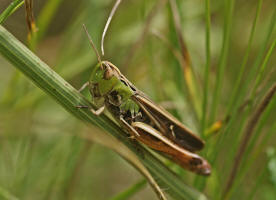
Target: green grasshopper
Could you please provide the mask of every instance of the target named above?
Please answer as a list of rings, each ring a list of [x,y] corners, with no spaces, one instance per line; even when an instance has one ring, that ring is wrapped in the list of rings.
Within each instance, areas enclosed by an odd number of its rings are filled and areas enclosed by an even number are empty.
[[[90,109],[95,115],[99,115],[104,111],[105,107],[124,129],[131,135],[130,137],[137,140],[153,149],[164,153],[181,166],[200,175],[210,175],[211,171],[211,168],[207,161],[193,152],[200,150],[204,147],[204,142],[191,131],[164,109],[153,102],[142,92],[135,87],[124,75],[122,75],[118,68],[110,62],[101,60],[100,56],[87,30],[84,25],[84,29],[89,39],[91,45],[96,53],[99,62],[92,71],[89,81],[82,86],[80,91],[87,87],[88,87],[94,103],[100,108],[98,110]],[[85,106],[77,106],[80,108]]]
[[[211,171],[211,168],[207,161],[193,152],[201,150],[204,146],[204,142],[191,131],[164,109],[152,101],[142,92],[135,87],[126,77],[122,75],[118,68],[110,62],[106,61],[101,61],[101,58],[85,26],[83,26],[90,43],[96,54],[99,63],[95,67],[92,72],[89,81],[82,86],[79,91],[83,90],[84,88],[88,87],[94,103],[99,107],[97,110],[91,109],[89,110],[96,115],[100,115],[104,110],[106,108],[124,129],[129,133],[131,138],[135,139],[155,150],[162,152],[177,163],[184,168],[201,175],[210,175]],[[111,12],[103,31],[101,44],[102,54],[104,54],[103,42],[107,29],[116,10],[121,1],[117,0]],[[88,106],[77,106],[80,108]]]

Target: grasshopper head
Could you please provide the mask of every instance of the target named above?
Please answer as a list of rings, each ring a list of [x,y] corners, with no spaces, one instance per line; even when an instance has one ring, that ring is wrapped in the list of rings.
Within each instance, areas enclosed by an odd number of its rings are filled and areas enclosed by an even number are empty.
[[[95,83],[97,83],[101,81],[102,80],[109,80],[114,76],[119,77],[120,72],[117,67],[116,67],[111,63],[107,61],[102,61],[101,63],[97,64],[95,68],[93,70],[90,78],[90,82]]]
[[[96,65],[96,66],[93,70],[91,75],[90,78],[89,83],[90,87],[90,91],[93,97],[101,97],[105,95],[114,88],[115,85],[118,84],[119,80],[118,78],[120,73],[118,69],[111,63],[107,61],[103,61]]]

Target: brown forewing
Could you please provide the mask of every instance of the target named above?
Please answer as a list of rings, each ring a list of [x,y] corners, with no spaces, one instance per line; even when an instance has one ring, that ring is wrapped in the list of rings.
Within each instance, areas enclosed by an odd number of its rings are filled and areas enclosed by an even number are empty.
[[[173,160],[181,166],[186,169],[194,172],[201,175],[210,175],[211,171],[211,168],[207,161],[198,155],[194,153],[188,151],[182,148],[178,145],[164,136],[158,131],[150,126],[141,122],[134,122],[130,125],[139,133],[140,136],[135,138],[149,147],[158,151],[162,152],[166,154]]]
[[[190,151],[197,151],[201,150],[204,146],[204,142],[190,130],[163,108],[157,105],[148,98],[142,94],[139,93],[139,92],[132,96],[133,100],[139,104],[141,108],[146,112],[144,113],[148,113],[159,123],[157,127],[161,126],[160,132],[164,135],[168,137],[176,143],[182,147]]]

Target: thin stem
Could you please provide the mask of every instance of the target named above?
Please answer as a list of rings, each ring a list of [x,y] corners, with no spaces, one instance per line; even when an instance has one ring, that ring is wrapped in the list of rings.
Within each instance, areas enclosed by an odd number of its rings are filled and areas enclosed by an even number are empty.
[[[248,90],[249,85],[253,79],[253,78],[257,76],[258,70],[258,68],[261,64],[264,53],[273,32],[274,28],[276,24],[276,8],[271,18],[271,22],[268,28],[266,37],[265,37],[257,57],[252,68],[250,68],[250,71],[248,77],[245,81],[243,85],[244,86],[240,88],[239,96],[238,100],[235,102],[237,105],[241,105],[244,97],[244,96],[249,93],[245,91]],[[223,143],[222,142],[231,131],[233,127],[233,125],[238,114],[238,109],[235,109],[231,115],[231,117],[225,127],[223,128],[220,135],[212,154],[212,159],[214,163],[218,154],[218,149],[222,148]],[[272,52],[270,51],[266,54],[266,60],[269,58],[271,54],[269,52]],[[251,102],[252,100],[252,95],[247,99]]]
[[[197,89],[192,67],[191,64],[191,59],[182,33],[180,15],[179,10],[177,7],[176,1],[174,0],[170,0],[170,6],[172,13],[175,31],[177,36],[178,43],[180,47],[181,56],[181,60],[180,64],[182,68],[184,75],[184,77],[186,84],[188,92],[188,97],[192,103],[191,104],[193,107],[193,109],[198,120],[202,116],[199,99],[199,94]]]
[[[245,153],[244,154],[243,159],[241,164],[239,176],[236,179],[234,184],[231,190],[236,192],[236,188],[240,186],[248,174],[249,171],[254,163],[256,163],[257,159],[260,158],[260,154],[264,151],[266,146],[273,135],[273,131],[276,130],[276,123],[274,123],[270,129],[270,130],[265,133],[262,132],[262,129],[270,116],[271,112],[276,108],[276,98],[274,97],[270,104],[268,106],[266,110],[262,115],[262,117],[260,120],[259,125],[256,130],[251,140]],[[261,133],[264,135],[261,139],[260,137]],[[257,146],[255,145],[258,140],[258,144]],[[257,147],[254,150],[253,152],[253,147]]]
[[[256,95],[257,89],[260,84],[262,79],[263,79],[263,75],[265,70],[267,66],[267,64],[274,49],[276,45],[276,39],[275,39],[269,49],[267,54],[261,67],[257,77],[255,83],[253,90],[251,94],[251,97],[254,97]]]
[[[223,41],[221,53],[219,61],[219,64],[216,77],[215,89],[212,100],[212,106],[210,118],[210,122],[213,123],[216,117],[221,90],[223,82],[224,71],[226,66],[227,61],[227,57],[230,43],[231,30],[232,24],[233,14],[234,10],[235,0],[227,0],[226,3],[225,7],[226,13],[224,23],[224,28]]]
[[[211,21],[210,4],[210,0],[205,0],[205,22],[206,20],[205,27],[205,46],[206,60],[204,72],[204,78],[203,95],[202,108],[201,127],[201,135],[206,138],[207,134],[205,134],[206,118],[208,110],[207,111],[208,99],[208,90],[209,84],[210,64],[211,57],[210,46],[210,35]],[[207,180],[200,177],[196,177],[194,181],[194,185],[199,189],[202,191],[205,186]]]
[[[207,114],[208,94],[209,81],[210,67],[210,61],[211,57],[210,50],[210,30],[211,24],[210,4],[210,0],[205,0],[205,18],[206,22],[205,31],[205,45],[206,57],[206,61],[204,73],[204,84],[203,95],[202,110],[201,129],[202,135],[204,135],[204,132],[206,124],[206,118]]]
[[[241,65],[238,76],[237,80],[234,87],[233,93],[231,96],[231,97],[227,113],[229,116],[230,111],[233,109],[233,105],[236,103],[237,97],[239,94],[239,89],[241,86],[242,77],[243,77],[245,69],[248,59],[252,44],[255,32],[256,26],[260,13],[262,5],[263,0],[259,0],[258,3],[257,9],[254,21],[253,22],[247,48]]]
[[[250,140],[254,130],[262,114],[265,110],[267,106],[268,106],[276,91],[276,82],[270,89],[265,96],[258,107],[256,111],[251,118],[247,124],[246,128],[245,129],[244,136],[241,143],[238,151],[235,157],[234,163],[224,191],[223,195],[223,199],[227,199],[228,195],[238,171],[241,163],[242,157],[247,147],[249,140]]]

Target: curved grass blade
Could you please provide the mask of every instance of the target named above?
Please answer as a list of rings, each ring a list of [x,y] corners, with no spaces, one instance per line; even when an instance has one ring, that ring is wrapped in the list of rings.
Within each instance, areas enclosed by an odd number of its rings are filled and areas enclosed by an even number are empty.
[[[167,188],[166,192],[176,199],[189,199],[193,200],[200,199],[207,199],[204,194],[201,193],[187,185],[174,173],[170,170],[146,149],[139,144],[139,149],[143,152],[144,156],[139,156],[140,151],[137,150],[125,135],[121,128],[117,126],[114,122],[104,115],[99,117],[92,114],[89,110],[85,109],[80,110],[75,107],[78,105],[91,105],[91,107],[96,108],[88,102],[80,93],[64,80],[34,54],[29,50],[4,28],[0,25],[0,53],[39,87],[43,90],[69,112],[85,123],[90,124],[95,124],[114,136],[119,140],[138,156],[141,161],[150,172],[155,179],[158,180],[159,185],[163,188]]]
[[[24,4],[24,0],[16,0],[11,3],[10,4],[1,14],[0,17],[0,24],[1,24],[12,14],[20,7]]]

